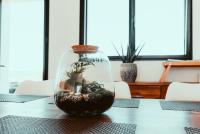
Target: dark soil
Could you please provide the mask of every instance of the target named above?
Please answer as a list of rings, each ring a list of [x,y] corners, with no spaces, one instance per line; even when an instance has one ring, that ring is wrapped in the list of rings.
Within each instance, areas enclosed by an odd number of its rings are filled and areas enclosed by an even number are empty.
[[[58,107],[62,110],[70,115],[77,116],[89,116],[96,115],[100,114],[109,109],[112,105],[114,101],[114,94],[111,92],[104,89],[100,90],[98,90],[98,91],[85,94],[70,94],[69,92],[65,91],[60,91],[55,94],[55,102]]]

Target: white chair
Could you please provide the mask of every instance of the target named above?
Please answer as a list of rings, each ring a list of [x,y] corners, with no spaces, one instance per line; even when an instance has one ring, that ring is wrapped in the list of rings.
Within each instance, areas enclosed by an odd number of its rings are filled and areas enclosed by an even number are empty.
[[[127,83],[122,81],[118,82],[114,82],[115,84],[114,83],[115,89],[115,98],[127,99],[131,99],[131,96],[129,87]]]
[[[165,100],[170,101],[200,101],[200,84],[192,84],[186,83],[174,82],[170,84],[168,88]]]
[[[45,95],[50,96],[54,94],[54,81],[52,80],[48,80],[44,81],[27,81],[21,82],[19,86],[16,89],[15,94],[22,95]],[[122,81],[120,82],[114,82],[115,92],[115,98],[127,99],[131,99],[131,96],[129,87],[127,83]]]
[[[44,96],[42,95],[46,96],[50,96],[54,94],[54,80],[50,80],[38,81],[31,81],[27,80],[29,81],[24,81],[20,83],[20,84],[16,89],[15,94],[20,95],[35,95]]]

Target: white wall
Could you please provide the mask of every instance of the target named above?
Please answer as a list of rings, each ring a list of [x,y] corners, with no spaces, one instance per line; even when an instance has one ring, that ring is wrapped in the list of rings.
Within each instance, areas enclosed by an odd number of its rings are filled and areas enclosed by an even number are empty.
[[[54,79],[57,69],[57,67],[61,54],[68,49],[73,44],[75,44],[79,42],[79,1],[81,0],[50,0],[50,22],[49,27],[50,25],[49,34],[49,79]]]
[[[193,58],[196,59],[200,59],[200,0],[193,0],[193,51],[194,49],[193,54]]]
[[[58,63],[59,58],[64,51],[68,49],[71,45],[79,42],[79,0],[61,0],[57,1],[55,0],[50,1],[50,37],[49,70],[49,79],[55,79],[56,67]],[[135,63],[137,63],[138,67],[138,74],[137,81],[158,81],[163,70],[162,61],[139,61]],[[199,39],[200,33],[200,0],[193,0],[193,55],[194,59],[200,59],[200,37]],[[168,81],[197,81],[198,74],[200,74],[200,68],[185,68],[180,69],[172,69],[168,77]],[[116,62],[112,62],[114,80],[121,80],[119,73],[120,65],[121,62]]]

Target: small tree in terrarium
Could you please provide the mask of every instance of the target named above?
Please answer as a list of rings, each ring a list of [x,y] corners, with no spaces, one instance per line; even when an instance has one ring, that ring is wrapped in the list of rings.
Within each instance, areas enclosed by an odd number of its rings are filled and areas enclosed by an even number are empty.
[[[78,46],[73,46],[73,50],[72,55],[76,55],[74,60],[72,61],[71,65],[67,64],[64,59],[61,64],[61,70],[57,70],[65,73],[59,73],[57,86],[55,94],[55,101],[58,107],[67,113],[71,115],[85,116],[90,115],[96,115],[101,113],[108,109],[112,104],[114,100],[114,90],[112,86],[111,87],[112,83],[110,65],[109,61],[107,57],[102,55],[102,53],[97,51],[97,47],[93,46],[89,46],[77,45]],[[108,77],[104,76],[100,76],[105,73]],[[103,71],[100,74],[99,71]]]
[[[80,93],[80,90],[78,90],[78,86],[82,86],[82,85],[86,84],[86,80],[83,77],[83,73],[87,66],[91,65],[95,65],[91,62],[83,61],[78,61],[74,63],[73,62],[72,67],[73,68],[70,72],[66,72],[66,75],[70,78],[68,79],[63,83],[62,82],[61,84],[61,88],[62,88],[69,91],[69,92],[74,93]],[[63,86],[65,87],[62,87],[62,83],[63,84],[64,84]]]

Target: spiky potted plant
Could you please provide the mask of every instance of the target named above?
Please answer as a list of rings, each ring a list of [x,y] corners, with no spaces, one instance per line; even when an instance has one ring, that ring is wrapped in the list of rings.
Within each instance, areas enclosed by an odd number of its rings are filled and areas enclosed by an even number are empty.
[[[135,61],[138,57],[141,51],[144,46],[144,43],[143,45],[138,47],[135,49],[132,48],[130,44],[127,45],[127,50],[126,55],[125,55],[123,47],[121,45],[121,55],[120,53],[115,46],[114,44],[114,47],[118,55],[122,62],[121,66],[120,67],[120,75],[123,81],[130,82],[135,82],[137,75],[137,65],[134,63]]]

